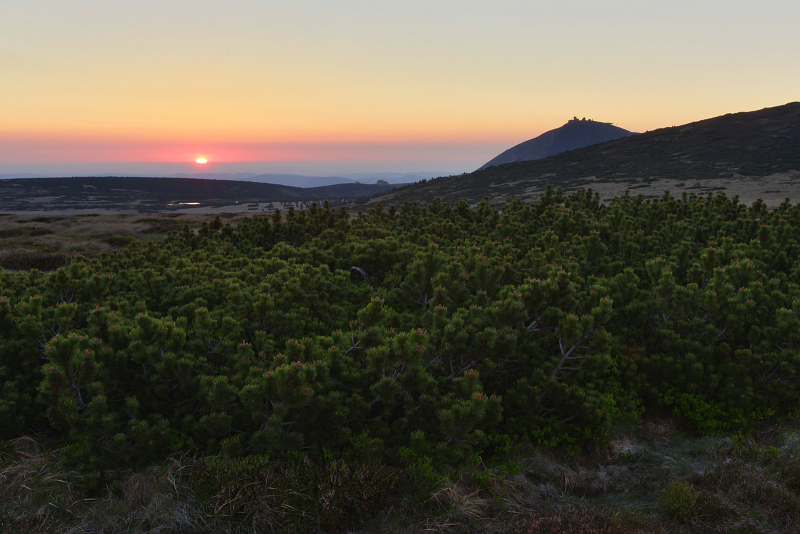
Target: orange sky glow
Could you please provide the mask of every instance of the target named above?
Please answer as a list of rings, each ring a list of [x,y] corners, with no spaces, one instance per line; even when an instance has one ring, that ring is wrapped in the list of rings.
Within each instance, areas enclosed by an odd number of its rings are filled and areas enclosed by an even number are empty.
[[[121,2],[32,0],[0,4],[0,175],[65,164],[104,163],[108,173],[129,163],[184,164],[191,170],[202,155],[210,162],[201,168],[252,162],[256,172],[268,172],[278,162],[320,169],[323,162],[352,162],[354,168],[421,170],[460,172],[473,170],[508,147],[560,126],[575,115],[615,124],[632,131],[645,131],[729,113],[778,105],[798,99],[800,34],[794,26],[800,18],[800,3],[781,0],[743,1],[682,0],[656,5],[625,0],[539,2],[454,0],[377,3],[360,0],[301,0],[289,3],[254,2],[250,0],[184,0]]]

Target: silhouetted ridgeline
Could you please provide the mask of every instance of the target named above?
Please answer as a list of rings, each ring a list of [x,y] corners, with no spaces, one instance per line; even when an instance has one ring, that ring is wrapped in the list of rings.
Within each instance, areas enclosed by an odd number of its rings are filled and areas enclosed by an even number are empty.
[[[510,163],[541,159],[568,151],[633,135],[634,133],[609,123],[574,118],[562,126],[547,132],[535,138],[519,144],[505,151],[491,160],[479,169],[484,169],[493,166]]]
[[[720,180],[742,180],[800,171],[800,101],[751,112],[730,114],[679,126],[664,128],[578,149],[541,159],[494,166],[468,174],[433,179],[424,184],[415,184],[382,198],[381,202],[399,205],[408,200],[427,202],[435,198],[450,202],[466,200],[473,205],[487,195],[493,202],[502,204],[515,197],[528,201],[537,200],[548,184],[572,191],[582,188],[596,188],[598,184],[617,184],[620,191],[645,187],[663,180],[672,180],[675,187],[693,189],[697,192],[725,190]],[[660,196],[662,189],[648,192],[649,196]],[[699,180],[705,181],[701,187],[694,187]],[[789,176],[783,181],[789,184],[793,179]]]

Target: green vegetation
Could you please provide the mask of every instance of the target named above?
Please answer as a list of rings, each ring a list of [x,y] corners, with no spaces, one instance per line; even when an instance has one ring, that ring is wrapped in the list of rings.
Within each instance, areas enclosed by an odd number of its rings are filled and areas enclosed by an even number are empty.
[[[674,518],[682,519],[691,515],[695,512],[698,499],[698,494],[687,481],[675,480],[669,487],[662,491],[658,498],[659,505],[665,513]]]
[[[90,512],[77,493],[119,508],[119,518],[151,506],[178,531],[266,530],[339,531],[369,520],[371,529],[422,528],[424,515],[468,526],[498,517],[520,532],[659,532],[654,516],[688,531],[713,522],[723,532],[773,523],[788,532],[800,519],[797,460],[791,425],[800,400],[797,376],[800,369],[800,209],[787,202],[771,212],[759,201],[749,207],[723,195],[645,198],[626,195],[605,206],[590,189],[567,196],[550,187],[537,203],[510,202],[501,211],[484,200],[473,210],[466,202],[376,207],[355,217],[327,206],[242,219],[235,228],[216,218],[193,230],[171,231],[164,241],[132,242],[117,252],[73,260],[49,274],[37,270],[0,273],[0,432],[6,441],[4,502],[42,499],[31,505],[6,504],[0,517],[9,525],[68,520],[50,509],[38,520],[26,511],[51,500]],[[45,436],[53,450],[24,453],[25,437],[35,430]],[[643,513],[621,512],[611,496],[624,493],[646,505]],[[23,498],[17,480],[35,480],[42,491]],[[604,505],[580,515],[578,495]],[[586,466],[609,448],[613,451],[605,467]],[[158,525],[154,517],[130,522],[145,531]],[[753,437],[772,427],[773,444]],[[186,523],[176,527],[181,505]]]

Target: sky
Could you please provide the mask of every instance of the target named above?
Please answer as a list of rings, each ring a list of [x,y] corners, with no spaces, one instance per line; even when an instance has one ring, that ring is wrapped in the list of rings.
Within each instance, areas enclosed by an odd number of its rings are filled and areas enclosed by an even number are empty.
[[[113,174],[169,175],[182,172],[286,172],[329,175],[350,172],[430,172],[452,174],[472,171],[507,148],[559,126],[575,115],[610,123],[638,132],[800,100],[800,31],[800,3],[796,0],[673,0],[667,3],[620,0],[394,0],[388,3],[374,0],[11,0],[0,2],[0,174],[37,173],[50,175]]]

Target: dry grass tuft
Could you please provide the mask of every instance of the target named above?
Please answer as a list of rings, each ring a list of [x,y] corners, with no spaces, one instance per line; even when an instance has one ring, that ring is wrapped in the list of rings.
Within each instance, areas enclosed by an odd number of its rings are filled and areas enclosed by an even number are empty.
[[[676,431],[676,426],[672,417],[664,414],[652,414],[644,419],[640,425],[640,433],[643,439],[650,441],[659,446],[666,446]]]
[[[31,437],[21,437],[7,443],[6,452],[8,459],[0,470],[0,529],[4,532],[50,532],[65,527],[75,515],[83,496],[78,489],[80,478],[76,473],[67,472],[59,467],[55,458],[44,450],[41,444]]]
[[[625,436],[611,441],[609,444],[612,460],[622,455],[627,455],[629,456],[637,453],[643,448],[629,436]]]
[[[206,516],[195,504],[190,488],[180,480],[181,463],[173,461],[141,473],[135,473],[121,480],[122,499],[110,490],[99,498],[90,498],[84,493],[80,475],[62,468],[58,451],[46,451],[40,442],[30,437],[24,437],[5,443],[3,466],[0,470],[0,531],[4,534],[52,533],[79,534],[99,533],[118,534],[141,534],[165,531],[172,532],[225,532],[224,525],[215,526],[216,518]]]
[[[608,492],[611,481],[609,475],[605,469],[596,467],[592,468],[588,467],[578,467],[574,469],[568,468],[563,471],[563,486],[565,491],[568,491],[586,496]]]
[[[431,498],[435,502],[448,508],[454,509],[464,518],[470,521],[475,521],[483,519],[489,516],[492,510],[490,502],[480,496],[480,490],[470,491],[457,483],[441,489],[433,494]]]
[[[8,450],[6,454],[12,457],[21,456],[29,456],[41,454],[43,450],[43,446],[33,438],[28,436],[24,436],[8,442]]]
[[[136,473],[129,477],[122,486],[123,498],[126,504],[132,507],[146,507],[152,500],[156,491],[156,481],[151,470],[150,472]]]

